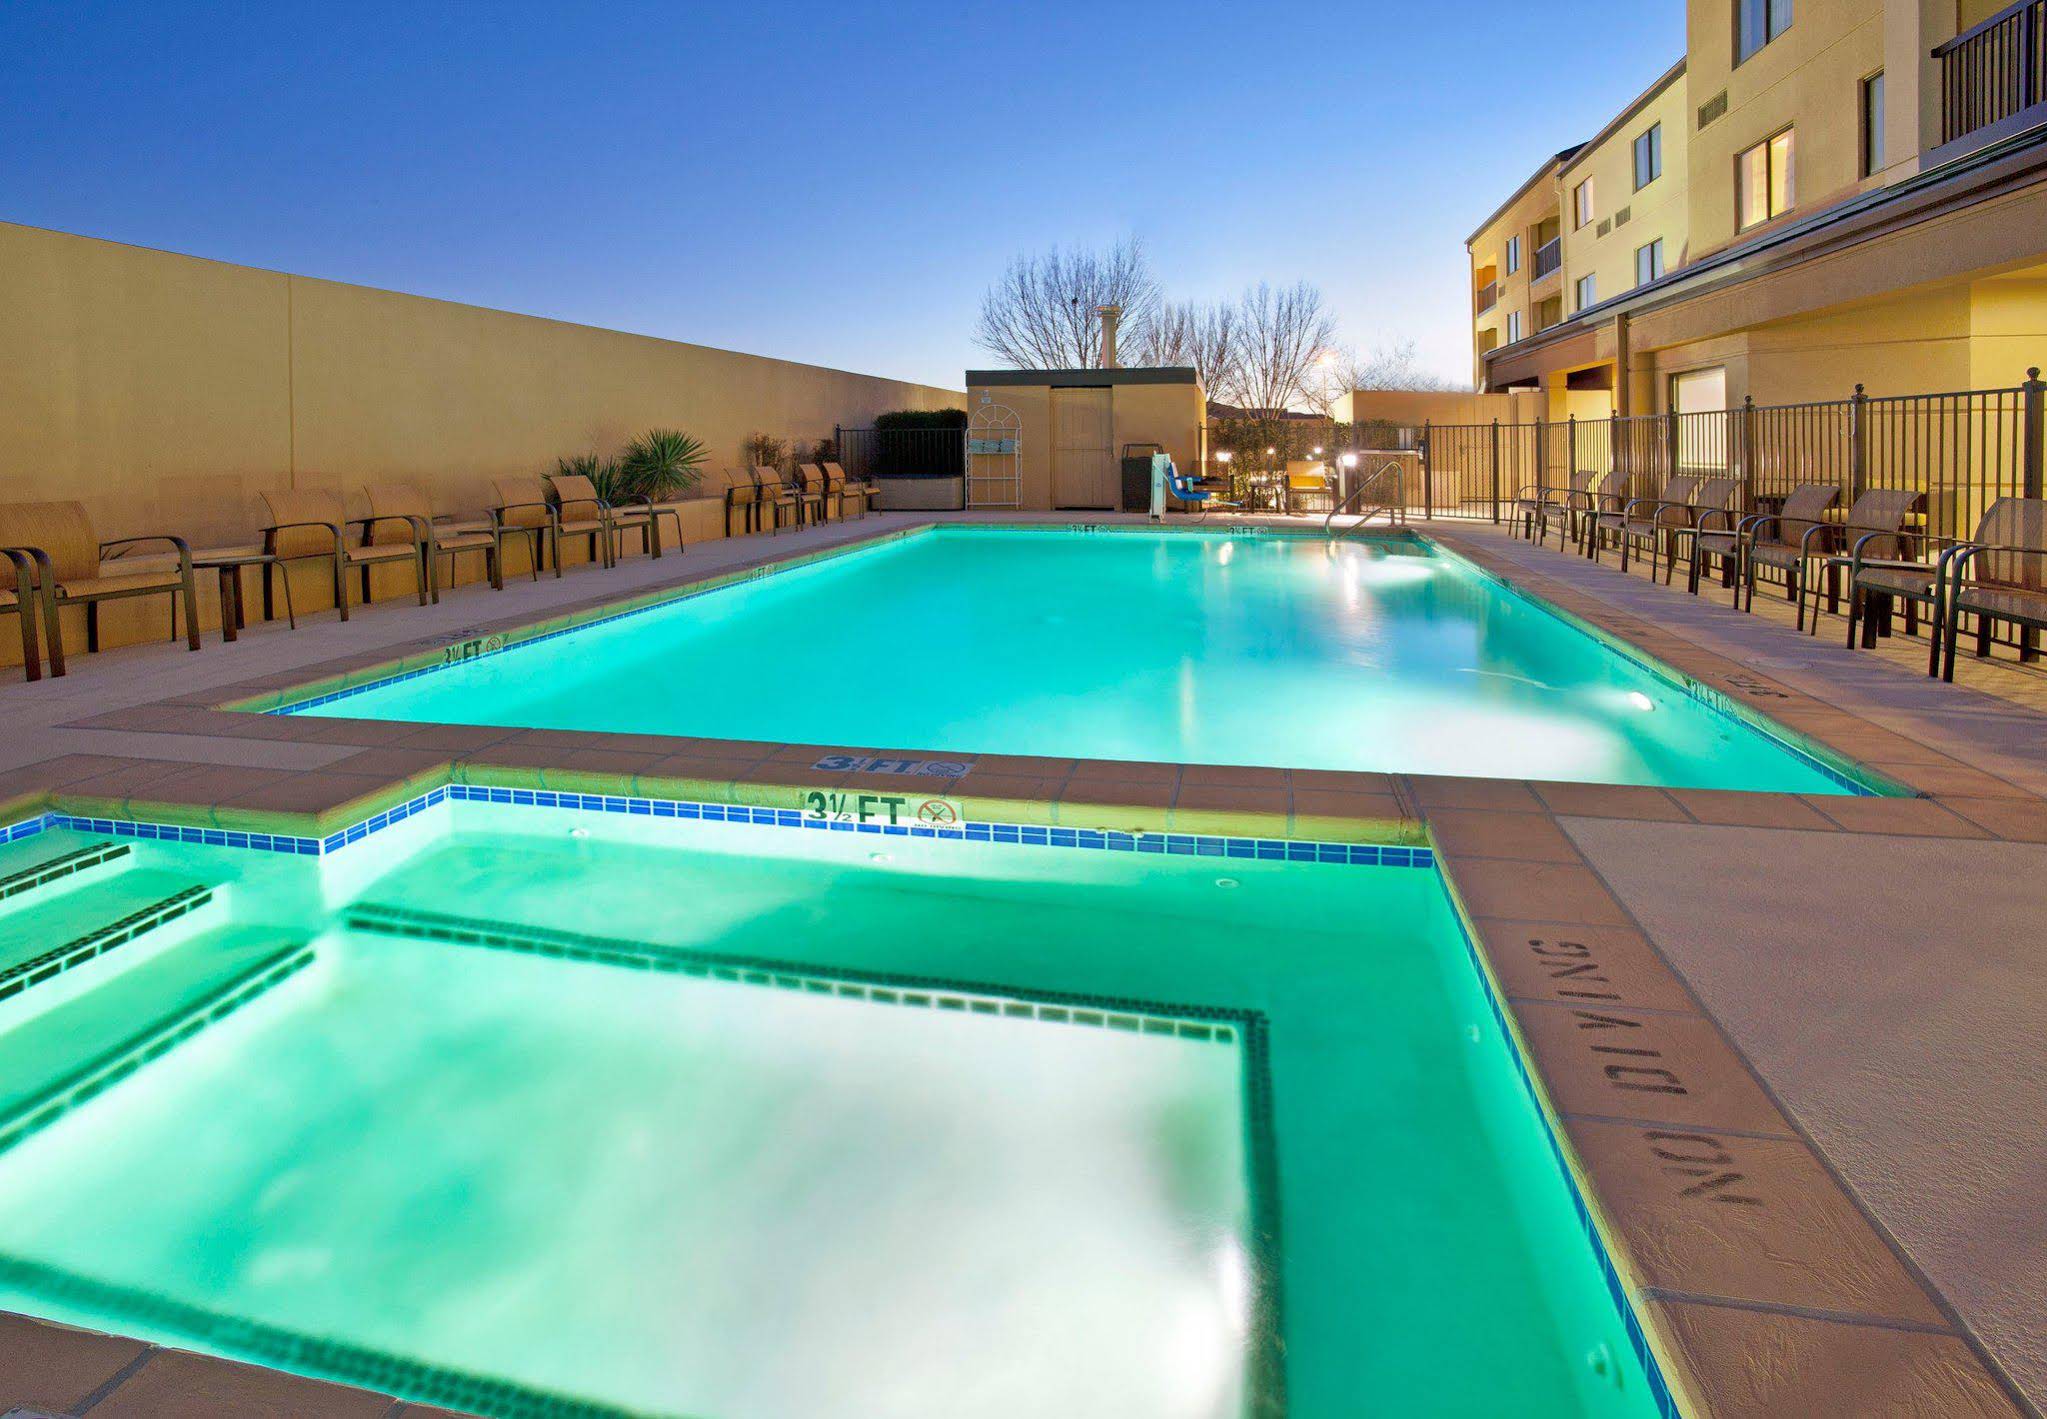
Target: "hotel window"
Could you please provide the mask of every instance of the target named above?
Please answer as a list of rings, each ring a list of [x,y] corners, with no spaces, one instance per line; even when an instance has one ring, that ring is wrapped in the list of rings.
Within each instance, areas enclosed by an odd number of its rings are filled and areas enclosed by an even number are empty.
[[[1509,275],[1515,274],[1521,268],[1522,238],[1518,235],[1508,239],[1505,254],[1505,273]]]
[[[1574,228],[1582,228],[1595,220],[1594,188],[1592,179],[1588,178],[1576,186],[1573,195]]]
[[[1745,61],[1788,29],[1793,21],[1793,0],[1735,0],[1735,61],[1737,65]]]
[[[1510,344],[1517,342],[1523,338],[1524,334],[1523,322],[1525,317],[1521,311],[1515,311],[1508,314],[1506,322],[1506,342]]]
[[[1659,122],[1634,140],[1634,189],[1640,191],[1662,175],[1663,167],[1662,129]]]
[[[1793,130],[1787,130],[1742,152],[1736,159],[1736,208],[1738,228],[1744,230],[1774,218],[1789,210],[1795,204],[1794,139]]]
[[[1578,279],[1575,286],[1577,309],[1581,311],[1595,304],[1597,300],[1595,275],[1588,275]]]
[[[1862,174],[1866,178],[1880,171],[1885,165],[1884,123],[1885,111],[1885,76],[1880,71],[1861,82]]]
[[[1665,249],[1664,240],[1660,238],[1636,250],[1636,272],[1638,285],[1645,284],[1665,275]]]

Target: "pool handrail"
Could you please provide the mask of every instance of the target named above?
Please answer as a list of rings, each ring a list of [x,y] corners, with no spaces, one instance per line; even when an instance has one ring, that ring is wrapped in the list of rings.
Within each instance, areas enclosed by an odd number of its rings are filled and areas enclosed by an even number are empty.
[[[1402,462],[1397,459],[1390,459],[1339,502],[1335,503],[1325,518],[1322,533],[1334,542],[1361,529],[1380,513],[1386,513],[1390,525],[1397,525],[1405,521],[1405,501]],[[1348,527],[1332,532],[1332,525],[1339,514],[1347,511],[1366,493],[1385,479],[1389,472],[1393,477],[1394,497],[1367,511]]]

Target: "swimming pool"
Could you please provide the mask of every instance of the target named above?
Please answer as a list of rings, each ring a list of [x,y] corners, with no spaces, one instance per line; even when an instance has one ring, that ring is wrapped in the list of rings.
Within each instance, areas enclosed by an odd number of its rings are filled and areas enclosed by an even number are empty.
[[[456,664],[311,697],[291,712],[403,720],[675,735],[933,752],[953,759],[995,754],[1377,771],[1828,794],[1873,792],[1878,784],[1836,757],[1586,629],[1427,541],[1406,536],[1351,542],[1238,532],[945,527],[928,529],[542,638],[466,647]]]
[[[0,850],[0,991],[0,1043],[0,1306],[361,1383],[481,1413],[771,1415],[1351,1415],[1363,1412],[1629,1416],[1656,1413],[1656,1385],[1445,890],[1425,853],[1394,866],[1145,855],[1013,842],[577,811],[532,797],[518,807],[448,797],[321,858],[46,830]]]

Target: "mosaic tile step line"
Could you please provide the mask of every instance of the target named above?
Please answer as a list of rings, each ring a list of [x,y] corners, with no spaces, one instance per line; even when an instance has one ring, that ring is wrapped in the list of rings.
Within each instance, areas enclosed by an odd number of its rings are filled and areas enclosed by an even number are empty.
[[[0,901],[5,901],[26,892],[131,855],[132,848],[126,843],[98,843],[85,846],[0,878]]]
[[[159,927],[195,912],[215,899],[213,889],[195,884],[10,967],[0,971],[0,1002],[10,998],[129,943]]]
[[[33,1261],[0,1255],[0,1283],[64,1304],[103,1314],[119,1315],[139,1325],[182,1336],[223,1354],[243,1357],[270,1366],[397,1395],[408,1400],[506,1419],[637,1419],[633,1412],[457,1370],[434,1366],[348,1342],[307,1335],[257,1321],[219,1313],[141,1289],[80,1276]]]
[[[127,1042],[73,1073],[4,1118],[0,1118],[0,1154],[211,1025],[228,1016],[311,964],[315,956],[311,944],[299,943],[275,951],[191,1005],[148,1028]]]
[[[359,902],[343,910],[343,925],[372,933],[540,955],[562,960],[681,974],[722,982],[766,987],[879,1004],[1117,1030],[1130,1033],[1225,1043],[1236,1043],[1258,1011],[1056,992],[947,978],[852,969],[717,952],[441,913],[389,903]]]

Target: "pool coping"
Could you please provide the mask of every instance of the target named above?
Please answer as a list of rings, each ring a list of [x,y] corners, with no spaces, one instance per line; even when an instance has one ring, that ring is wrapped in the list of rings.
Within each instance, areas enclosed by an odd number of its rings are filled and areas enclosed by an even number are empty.
[[[83,726],[243,740],[292,740],[356,750],[328,768],[294,772],[74,754],[17,772],[0,800],[0,826],[44,818],[159,823],[189,832],[331,840],[442,790],[719,804],[752,812],[803,813],[807,794],[920,795],[954,803],[966,818],[1072,834],[1163,836],[1246,842],[1306,841],[1429,850],[1465,926],[1475,960],[1660,1366],[1688,1414],[1753,1413],[1758,1356],[1770,1355],[1771,1403],[1790,1411],[1840,1393],[1906,1394],[1932,1413],[2037,1413],[1827,1161],[1558,823],[1580,817],[2029,842],[2047,841],[2047,801],[1923,741],[1877,725],[1491,552],[1480,540],[1434,525],[1425,534],[1509,586],[1914,792],[1914,798],[1847,797],[981,755],[963,764],[936,750],[484,728],[245,712],[322,676],[346,678],[520,628],[486,620],[454,642],[437,638],[84,719]],[[592,597],[539,624],[575,626],[924,531],[938,519],[816,552],[762,558],[630,598]],[[107,1353],[107,1339],[14,1317],[74,1339],[36,1339],[67,1354]],[[1059,519],[1003,526],[1071,526]]]

